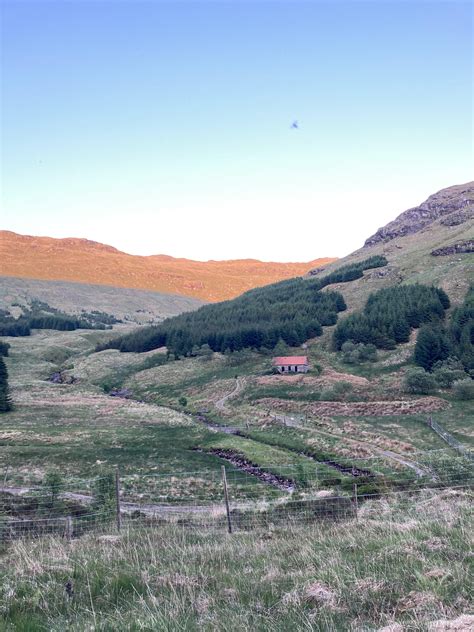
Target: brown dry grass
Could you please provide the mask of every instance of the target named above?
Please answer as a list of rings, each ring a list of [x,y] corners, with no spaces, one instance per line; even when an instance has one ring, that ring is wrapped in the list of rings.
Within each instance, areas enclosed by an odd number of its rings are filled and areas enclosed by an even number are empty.
[[[276,386],[280,384],[296,384],[308,386],[321,387],[323,388],[332,386],[336,383],[342,381],[350,383],[355,386],[363,387],[369,385],[370,381],[366,378],[346,373],[342,373],[328,367],[326,368],[321,376],[303,375],[281,375],[261,376],[256,379],[256,384],[263,385]]]
[[[9,231],[0,231],[0,258],[2,262],[2,274],[8,276],[48,280],[60,280],[156,291],[193,297],[212,302],[233,298],[252,288],[269,284],[284,279],[304,275],[311,269],[333,262],[335,258],[324,258],[302,263],[287,263],[263,262],[252,259],[202,262],[163,256],[136,256],[121,252],[109,246],[82,239],[57,239],[19,235]]]
[[[263,398],[257,401],[263,406],[276,410],[289,411],[297,409],[318,416],[377,416],[410,415],[418,413],[432,412],[446,409],[450,405],[446,400],[435,397],[424,397],[412,400],[384,401],[352,402],[323,401],[308,403],[304,403],[273,398]]]

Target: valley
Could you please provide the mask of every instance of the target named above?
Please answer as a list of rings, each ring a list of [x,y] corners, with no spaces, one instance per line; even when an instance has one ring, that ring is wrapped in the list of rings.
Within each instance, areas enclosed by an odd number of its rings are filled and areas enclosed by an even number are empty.
[[[418,230],[380,239],[323,270],[247,292],[230,302],[210,306],[190,297],[69,282],[2,278],[0,325],[11,334],[2,337],[12,409],[0,415],[0,541],[4,576],[17,587],[11,594],[0,588],[9,622],[24,631],[36,617],[38,630],[61,629],[73,610],[78,631],[90,624],[90,602],[111,629],[198,629],[220,629],[231,620],[237,629],[258,625],[263,629],[349,629],[356,618],[364,631],[401,621],[408,629],[423,630],[438,620],[469,625],[466,564],[473,478],[472,315],[473,253],[454,250],[441,257],[431,251],[473,231],[471,219],[452,224],[437,216]],[[34,572],[54,613],[39,603],[28,614],[18,595],[25,589],[33,558],[39,560]],[[272,357],[306,356],[309,372],[278,374],[272,366]],[[78,592],[74,602],[57,601],[68,583]],[[133,628],[130,612],[147,622]],[[391,586],[390,601],[382,595],[381,586]],[[242,578],[233,571],[242,563]]]

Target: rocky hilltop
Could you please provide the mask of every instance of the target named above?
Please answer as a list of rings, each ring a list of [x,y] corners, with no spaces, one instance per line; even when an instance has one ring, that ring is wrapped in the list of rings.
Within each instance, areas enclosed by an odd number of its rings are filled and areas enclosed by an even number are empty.
[[[350,310],[362,309],[369,295],[380,288],[407,283],[418,283],[440,286],[446,291],[454,304],[462,302],[469,287],[474,281],[474,181],[444,189],[432,195],[423,203],[402,213],[394,220],[379,230],[365,242],[363,247],[336,262],[310,272],[311,276],[328,274],[345,265],[359,263],[369,256],[382,255],[387,259],[388,265],[379,269],[367,270],[362,278],[337,286],[331,286],[342,293]]]
[[[364,247],[370,247],[380,243],[384,243],[403,236],[417,233],[438,220],[440,224],[448,226],[456,226],[474,218],[474,181],[465,184],[453,186],[442,190],[432,195],[424,202],[418,206],[409,209],[400,214],[396,219],[380,229],[365,241]]]

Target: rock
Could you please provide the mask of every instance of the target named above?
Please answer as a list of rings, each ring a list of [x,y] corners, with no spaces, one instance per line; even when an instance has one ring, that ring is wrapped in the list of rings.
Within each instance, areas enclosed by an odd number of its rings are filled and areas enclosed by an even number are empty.
[[[63,373],[59,372],[55,372],[49,377],[49,381],[56,384],[72,384],[76,382],[76,378],[72,375],[67,375]]]
[[[128,389],[126,388],[123,388],[119,389],[114,389],[109,392],[110,397],[116,397],[128,399],[132,396],[132,392]]]
[[[314,269],[313,269],[308,272],[309,275],[314,276],[318,275],[319,274],[327,269],[327,266],[321,266],[321,267]]]
[[[456,226],[461,224],[469,220],[474,218],[474,209],[471,205],[467,207],[456,212],[452,213],[445,218],[440,221],[440,224],[447,226]]]
[[[364,247],[370,247],[379,243],[387,242],[393,239],[418,232],[442,217],[443,223],[451,214],[455,214],[453,221],[461,223],[466,220],[460,218],[470,218],[474,210],[474,181],[463,185],[459,185],[442,190],[431,196],[419,206],[409,209],[401,214],[397,218],[380,229],[365,242]],[[455,223],[446,225],[457,225]]]
[[[474,252],[474,240],[464,240],[466,241],[461,241],[454,244],[430,251],[432,256],[445,256],[454,254],[465,253],[469,253]]]

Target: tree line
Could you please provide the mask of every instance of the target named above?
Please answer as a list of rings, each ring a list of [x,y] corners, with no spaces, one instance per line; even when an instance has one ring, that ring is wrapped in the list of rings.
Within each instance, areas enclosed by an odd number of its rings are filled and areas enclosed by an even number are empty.
[[[320,279],[294,278],[251,290],[232,300],[204,306],[197,310],[168,319],[157,326],[142,328],[127,335],[97,346],[96,351],[113,348],[125,352],[145,352],[165,345],[176,357],[189,355],[204,345],[208,345],[213,352],[237,351],[247,348],[274,348],[280,340],[290,346],[298,346],[310,338],[321,335],[323,326],[335,325],[339,313],[347,308],[342,295],[337,292],[320,292],[323,288],[334,283],[351,281],[362,276],[364,270],[388,264],[385,257],[375,256],[358,263],[344,266]]]
[[[439,322],[444,319],[445,311],[451,305],[448,296],[442,289],[418,284],[385,288],[370,295],[362,312],[353,314],[338,323],[333,335],[334,347],[339,351],[347,340],[356,343],[371,344],[380,349],[393,349],[398,344],[408,341],[412,329],[420,327],[424,323]]]
[[[426,370],[431,371],[435,368],[439,368],[440,364],[453,365],[455,360],[459,363],[459,367],[468,372],[474,377],[474,286],[470,286],[463,303],[463,304],[453,310],[449,323],[445,325],[441,320],[434,320],[423,326],[420,330],[415,347],[414,356],[415,363]]]
[[[19,318],[15,318],[8,310],[0,310],[0,336],[9,336],[13,337],[26,336],[30,335],[32,329],[50,329],[62,331],[70,331],[78,329],[97,329],[102,330],[111,328],[113,324],[121,322],[112,315],[101,312],[95,310],[89,313],[85,312],[79,316],[75,316],[67,314],[41,301],[33,300],[31,304],[30,308],[23,308],[23,313]]]

